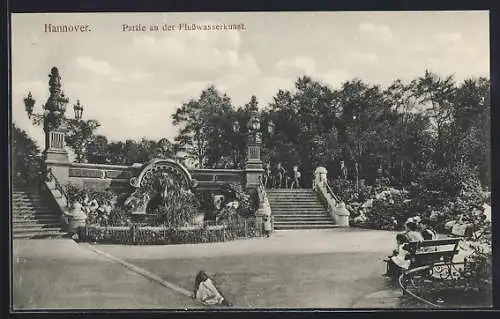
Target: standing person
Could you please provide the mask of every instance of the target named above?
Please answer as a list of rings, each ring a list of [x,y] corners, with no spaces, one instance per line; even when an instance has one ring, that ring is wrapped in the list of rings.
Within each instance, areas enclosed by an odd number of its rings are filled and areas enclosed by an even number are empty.
[[[286,171],[284,167],[282,165],[280,161],[277,166],[277,174],[278,184],[277,188],[282,188],[284,179],[285,179],[286,173]]]
[[[267,185],[270,178],[271,172],[271,166],[270,162],[268,162],[265,164],[264,171],[264,188],[267,188]]]
[[[266,236],[266,238],[269,238],[272,231],[272,217],[270,214],[266,214],[263,216],[264,226],[264,232]]]
[[[340,163],[341,175],[343,179],[347,179],[347,169],[343,160],[341,160]]]
[[[294,179],[291,185],[291,189],[293,189],[295,185],[296,188],[300,188],[300,184],[299,180],[301,176],[301,172],[298,170],[298,166],[294,166],[293,169]]]

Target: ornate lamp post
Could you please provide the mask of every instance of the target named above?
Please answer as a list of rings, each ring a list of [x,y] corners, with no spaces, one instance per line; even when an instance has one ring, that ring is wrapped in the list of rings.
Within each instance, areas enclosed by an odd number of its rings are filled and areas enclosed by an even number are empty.
[[[64,94],[61,88],[61,77],[57,68],[53,67],[49,75],[49,90],[50,94],[46,102],[42,107],[44,111],[42,114],[34,114],[35,101],[30,91],[24,99],[25,109],[29,118],[36,124],[43,124],[45,136],[45,148],[44,153],[46,160],[68,161],[68,154],[64,148],[65,144],[65,139],[64,116],[69,99]],[[75,112],[75,118],[81,119],[83,108],[79,102],[74,106]]]
[[[81,105],[79,99],[78,99],[76,104],[72,107],[74,108],[75,119],[79,121],[82,119],[83,111],[83,105]]]
[[[262,142],[262,137],[260,121],[258,114],[255,110],[251,115],[247,125],[248,132],[247,141],[247,157],[246,170],[247,174],[246,185],[247,188],[256,188],[259,184],[259,178],[264,174],[263,164],[260,157]],[[275,124],[270,120],[267,127],[267,131],[270,135],[274,133]],[[233,124],[233,132],[239,133],[240,129],[240,125],[238,121],[234,121]]]

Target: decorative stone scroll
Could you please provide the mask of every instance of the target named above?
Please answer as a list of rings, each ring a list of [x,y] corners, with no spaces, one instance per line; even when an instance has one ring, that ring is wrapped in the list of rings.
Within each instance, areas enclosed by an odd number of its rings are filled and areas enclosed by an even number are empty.
[[[138,176],[130,179],[130,184],[135,187],[138,188],[145,184],[150,179],[155,178],[155,175],[165,173],[171,176],[179,185],[187,190],[191,188],[192,183],[192,179],[190,174],[187,169],[177,162],[173,160],[167,159],[153,159],[150,163],[146,164]]]
[[[139,215],[145,215],[150,205],[154,206],[153,203],[159,196],[165,198],[170,189],[175,188],[180,188],[186,191],[190,190],[196,183],[191,177],[187,169],[177,162],[169,159],[155,159],[144,165],[139,175],[130,179],[130,185],[137,189],[125,200],[125,205],[131,210],[132,214]],[[147,185],[160,185],[159,189],[152,189]]]

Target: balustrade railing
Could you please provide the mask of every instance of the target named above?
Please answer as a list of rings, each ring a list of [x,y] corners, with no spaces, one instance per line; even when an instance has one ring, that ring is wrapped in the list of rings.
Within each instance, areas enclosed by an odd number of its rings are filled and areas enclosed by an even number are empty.
[[[60,193],[67,207],[69,207],[70,203],[69,202],[68,196],[64,189],[55,176],[50,168],[48,169],[47,170],[47,182],[53,182],[54,184],[55,189]]]
[[[341,200],[333,191],[327,181],[325,181],[325,187],[328,193],[329,194],[330,194],[337,203],[341,202]]]

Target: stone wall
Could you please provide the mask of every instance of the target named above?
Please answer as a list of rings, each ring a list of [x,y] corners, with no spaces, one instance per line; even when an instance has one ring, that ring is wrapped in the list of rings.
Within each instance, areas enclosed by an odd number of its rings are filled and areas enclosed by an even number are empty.
[[[123,189],[124,191],[130,187],[129,181],[131,177],[137,176],[141,170],[140,166],[132,166],[112,165],[94,164],[72,163],[60,161],[48,161],[46,163],[56,177],[60,184],[64,186],[65,184],[70,183],[86,189],[99,190],[104,190],[109,187],[116,189]],[[203,191],[206,190],[217,190],[227,184],[234,183],[240,183],[245,186],[245,170],[223,169],[191,169],[189,171],[191,178],[197,180],[197,190]]]
[[[47,167],[51,169],[59,182],[63,186],[69,183],[76,185],[83,188],[102,191],[109,187],[122,190],[129,188],[129,179],[139,173],[140,168],[126,166],[112,165],[90,164],[47,161]]]

